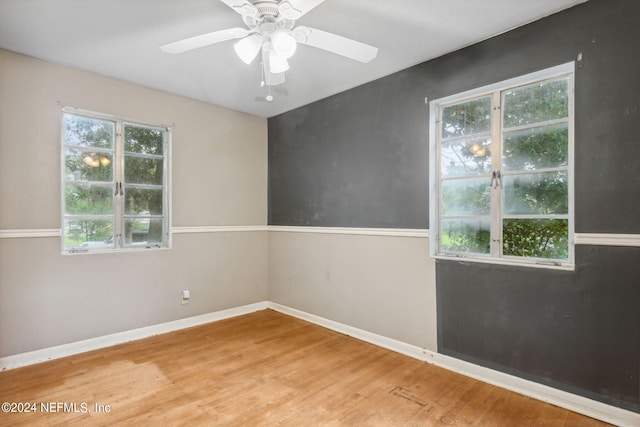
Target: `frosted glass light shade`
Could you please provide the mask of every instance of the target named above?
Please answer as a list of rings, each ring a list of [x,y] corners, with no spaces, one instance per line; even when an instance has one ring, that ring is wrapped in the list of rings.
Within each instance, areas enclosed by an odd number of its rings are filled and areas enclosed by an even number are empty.
[[[272,46],[276,53],[288,60],[295,52],[297,47],[297,43],[295,39],[288,33],[282,30],[276,30],[271,37]]]
[[[246,64],[250,64],[255,58],[258,54],[262,46],[262,37],[256,34],[252,35],[244,38],[234,44],[234,49],[239,58]]]
[[[285,72],[289,69],[289,65],[287,59],[276,52],[272,47],[269,52],[269,64],[270,72],[276,74]]]

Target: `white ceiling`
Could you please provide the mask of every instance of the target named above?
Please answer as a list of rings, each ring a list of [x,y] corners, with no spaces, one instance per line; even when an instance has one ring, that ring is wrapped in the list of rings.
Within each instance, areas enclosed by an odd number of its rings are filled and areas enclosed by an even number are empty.
[[[380,1],[358,0],[327,0],[298,20],[298,24],[331,32],[378,47],[378,57],[367,65],[308,46],[301,46],[289,61],[291,68],[286,74],[286,83],[271,90],[275,99],[270,103],[265,101],[266,89],[260,87],[261,75],[259,61],[246,66],[233,51],[233,40],[178,55],[163,54],[157,46],[188,37],[232,27],[244,26],[240,16],[219,0],[0,0],[0,47],[57,63],[98,73],[263,117],[270,117],[365,83],[485,39],[587,0],[408,0]]]

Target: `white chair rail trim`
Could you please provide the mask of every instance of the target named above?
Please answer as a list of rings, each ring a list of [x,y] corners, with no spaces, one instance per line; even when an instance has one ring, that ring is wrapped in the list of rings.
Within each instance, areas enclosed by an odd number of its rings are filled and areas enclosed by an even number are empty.
[[[235,232],[262,232],[266,231],[273,232],[331,234],[380,236],[422,238],[429,238],[429,229],[374,228],[346,227],[285,226],[263,225],[220,225],[218,226],[172,226],[172,234],[220,233]],[[585,233],[575,233],[575,244],[581,245],[636,247],[640,247],[640,234]],[[61,229],[0,229],[0,239],[31,238],[61,238]]]
[[[0,239],[5,238],[42,238],[61,237],[61,229],[0,229]]]

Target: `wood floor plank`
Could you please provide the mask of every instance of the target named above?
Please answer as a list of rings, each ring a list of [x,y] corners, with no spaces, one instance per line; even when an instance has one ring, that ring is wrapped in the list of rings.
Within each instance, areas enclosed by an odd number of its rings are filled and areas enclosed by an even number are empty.
[[[255,313],[39,364],[0,373],[0,402],[36,402],[36,411],[29,413],[0,413],[0,426],[50,425],[123,425],[318,426],[444,426],[448,425],[485,426],[543,425],[550,426],[601,426],[606,424],[536,400],[495,387],[270,310]]]

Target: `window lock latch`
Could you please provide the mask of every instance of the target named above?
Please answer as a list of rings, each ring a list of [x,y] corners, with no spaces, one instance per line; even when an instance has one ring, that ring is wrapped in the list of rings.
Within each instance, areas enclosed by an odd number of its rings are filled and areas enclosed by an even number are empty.
[[[499,171],[493,171],[492,174],[490,186],[494,189],[496,189],[501,186],[501,172]]]

